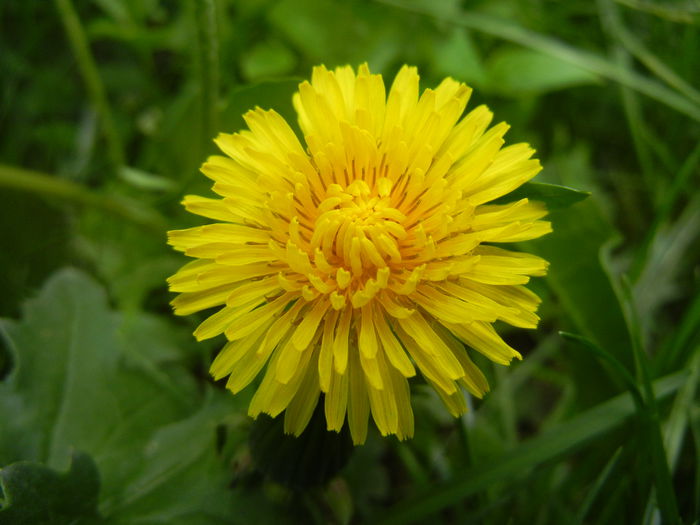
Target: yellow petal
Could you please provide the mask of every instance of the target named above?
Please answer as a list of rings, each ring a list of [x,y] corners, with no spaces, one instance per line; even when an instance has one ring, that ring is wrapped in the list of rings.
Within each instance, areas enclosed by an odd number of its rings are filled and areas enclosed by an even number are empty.
[[[369,404],[366,384],[357,353],[353,352],[348,364],[349,384],[348,409],[348,421],[353,442],[356,445],[363,444],[366,438],[369,412]]]
[[[444,323],[447,328],[461,340],[493,361],[500,364],[508,365],[513,358],[521,359],[521,355],[515,350],[504,342],[489,323],[478,322],[474,322],[467,325],[463,325]]]
[[[284,432],[290,434],[297,436],[301,434],[308,424],[316,407],[320,393],[317,368],[309,366],[301,383],[298,390],[289,404],[285,412],[284,427]]]
[[[325,397],[325,412],[327,423],[327,429],[339,432],[342,428],[344,421],[346,412],[348,396],[348,383],[349,373],[340,374],[334,370],[331,375],[329,387]]]
[[[330,307],[329,301],[320,298],[304,316],[302,321],[297,327],[292,337],[292,342],[297,350],[304,350],[309,344],[316,334],[322,319]]]
[[[233,285],[226,284],[219,287],[198,292],[183,293],[179,295],[170,303],[173,307],[176,315],[188,315],[195,312],[217,306],[223,305],[232,292]]]
[[[226,330],[226,336],[231,340],[241,339],[250,333],[258,329],[269,319],[276,315],[290,303],[296,296],[292,293],[285,293],[277,299],[243,315],[237,318],[230,324]]]
[[[341,312],[333,344],[333,355],[334,369],[341,374],[345,372],[348,362],[348,341],[350,330],[350,325],[353,314],[352,308],[346,306],[346,309]]]
[[[380,313],[375,312],[374,323],[384,351],[390,363],[406,377],[411,377],[415,375],[415,369],[413,365],[393,333],[387,322]]]
[[[382,382],[382,389],[377,388],[371,383],[368,384],[368,390],[371,412],[379,430],[382,435],[395,434],[398,429],[398,423],[399,419],[395,395],[393,391],[393,384],[389,375],[388,369],[382,354],[378,354],[376,361],[377,369]]]
[[[463,376],[464,373],[459,362],[441,339],[430,326],[418,311],[412,316],[405,319],[399,319],[397,322],[406,332],[413,339],[431,356],[435,366],[443,370],[446,376],[452,379],[457,379]]]

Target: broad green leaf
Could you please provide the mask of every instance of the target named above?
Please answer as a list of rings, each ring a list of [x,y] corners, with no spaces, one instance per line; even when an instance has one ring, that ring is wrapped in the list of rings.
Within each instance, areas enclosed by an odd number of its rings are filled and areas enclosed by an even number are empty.
[[[594,202],[590,199],[563,210],[554,211],[549,217],[553,226],[553,232],[537,241],[526,243],[527,249],[543,257],[550,262],[546,280],[575,326],[577,331],[613,355],[629,369],[632,361],[632,353],[624,318],[614,291],[607,275],[601,265],[599,255],[602,245],[615,235],[613,228],[604,218]]]
[[[110,516],[114,523],[158,523],[179,524],[200,523],[204,524],[227,523],[232,511],[232,493],[227,489],[231,476],[217,455],[215,427],[242,409],[229,393],[209,392],[209,398],[202,408],[190,417],[162,427],[156,431],[138,456],[139,467],[126,482],[100,504],[104,514]]]
[[[486,66],[486,72],[489,84],[493,90],[513,96],[542,94],[551,91],[581,85],[594,83],[598,82],[598,77],[586,70],[582,69],[571,63],[538,51],[518,48],[507,48],[491,56]]]
[[[64,473],[59,473],[41,464],[27,461],[21,461],[0,469],[0,494],[4,495],[0,502],[0,523],[10,525],[31,525],[35,524],[54,525],[74,524],[83,525],[102,523],[97,511],[97,504],[99,489],[99,475],[93,460],[85,453],[73,452],[69,470]]]
[[[499,203],[513,202],[525,198],[542,202],[546,204],[548,210],[551,211],[567,208],[585,199],[590,196],[589,192],[579,190],[560,185],[535,182],[528,182],[518,188],[512,192],[500,198],[494,202]]]
[[[54,468],[64,468],[70,449],[84,450],[95,459],[102,477],[101,509],[104,516],[119,523],[176,523],[219,523],[231,506],[225,491],[229,477],[216,452],[214,427],[229,415],[241,412],[228,394],[196,411],[201,398],[187,377],[171,373],[176,366],[166,362],[177,355],[160,324],[151,322],[125,322],[121,316],[109,309],[106,296],[99,285],[82,273],[69,269],[58,273],[46,284],[39,296],[26,304],[22,322],[3,321],[1,326],[13,357],[14,368],[6,381],[0,384],[0,419],[4,422],[0,438],[0,460],[5,463],[21,460],[41,461]],[[158,346],[139,354],[139,347]]]
[[[144,433],[183,415],[188,407],[154,383],[143,371],[125,362],[117,334],[121,319],[108,308],[106,294],[94,281],[78,271],[69,269],[57,273],[47,283],[38,297],[26,303],[22,322],[4,321],[0,325],[14,357],[15,365],[10,376],[2,386],[1,396],[9,395],[14,400],[14,413],[1,414],[10,432],[25,433],[25,438],[0,455],[5,462],[23,459],[46,462],[49,467],[62,468],[72,448],[86,451],[100,463],[101,458],[115,458],[134,445],[131,439],[145,439]],[[111,472],[105,471],[105,484],[109,486]],[[124,472],[123,464],[116,472]]]
[[[165,365],[174,363],[182,359],[192,352],[193,347],[197,350],[196,343],[189,329],[179,326],[175,326],[164,317],[139,311],[123,314],[123,319],[119,333],[126,354],[133,358],[141,356],[155,365]]]
[[[447,37],[437,42],[432,66],[437,74],[441,76],[451,76],[466,83],[481,86],[485,82],[486,76],[481,57],[467,30],[460,28],[452,28]]]
[[[248,51],[242,58],[241,63],[241,67],[246,78],[251,81],[255,81],[265,77],[282,76],[289,75],[298,61],[290,49],[281,42],[276,40],[266,42],[260,43]]]
[[[272,109],[281,115],[292,127],[296,126],[296,114],[292,105],[292,97],[301,80],[294,78],[287,78],[277,80],[263,81],[233,89],[229,94],[227,105],[219,118],[222,132],[230,133],[238,131],[247,127],[243,118],[244,113],[257,107],[267,110]]]
[[[583,412],[514,448],[509,452],[486,464],[481,464],[460,473],[441,486],[429,489],[425,492],[412,497],[410,501],[402,501],[389,510],[383,520],[379,521],[382,525],[416,523],[443,509],[451,506],[473,494],[486,489],[501,481],[511,481],[524,475],[543,463],[570,453],[584,446],[592,440],[617,427],[635,412],[636,408],[629,394],[625,393]],[[674,392],[683,386],[688,379],[686,373],[680,372],[655,381],[654,387],[658,397],[662,398]]]

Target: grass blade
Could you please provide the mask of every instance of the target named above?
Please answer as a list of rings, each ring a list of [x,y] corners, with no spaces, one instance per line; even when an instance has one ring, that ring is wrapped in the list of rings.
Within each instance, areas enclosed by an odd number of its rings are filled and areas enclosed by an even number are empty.
[[[615,6],[612,0],[605,0],[600,3],[602,16],[607,19],[609,29],[630,54],[631,54],[643,64],[658,78],[664,82],[670,87],[681,93],[697,104],[700,103],[700,93],[677,74],[647,48],[624,26]]]
[[[71,0],[54,0],[60,15],[87,91],[92,104],[99,115],[107,145],[108,156],[115,169],[125,164],[125,158],[122,143],[113,120],[112,113],[107,97],[105,88],[100,76],[83,27]]]
[[[591,488],[587,494],[580,508],[573,525],[579,525],[583,524],[586,517],[601,490],[617,465],[622,450],[620,447],[613,455],[599,475]]]
[[[487,488],[497,482],[514,479],[526,473],[531,469],[549,460],[572,452],[580,448],[593,439],[615,428],[636,411],[635,406],[630,394],[625,393],[588,410],[536,437],[518,446],[491,463],[477,466],[469,469],[442,486],[402,502],[393,507],[380,522],[383,525],[415,523],[441,510],[457,503],[464,498]],[[679,389],[687,380],[687,372],[678,372],[658,380],[653,384],[659,398],[665,397]]]
[[[661,431],[661,425],[656,396],[652,382],[648,357],[644,350],[642,339],[642,333],[632,295],[631,283],[623,276],[620,287],[611,274],[611,280],[620,300],[631,339],[638,379],[645,397],[646,415],[642,422],[647,434],[651,459],[652,469],[654,473],[654,484],[659,507],[664,522],[669,524],[680,523],[680,517]],[[604,264],[608,269],[610,264]]]
[[[559,332],[564,339],[575,342],[587,348],[598,357],[610,365],[620,379],[624,382],[631,394],[637,408],[642,413],[645,409],[645,403],[634,379],[622,363],[618,360],[610,353],[605,351],[591,341],[584,337],[574,334],[566,332]]]
[[[455,11],[448,14],[435,13],[428,8],[399,0],[377,0],[382,3],[417,13],[434,17],[446,22],[451,23],[503,39],[563,60],[605,78],[619,83],[660,102],[700,122],[700,106],[682,95],[649,78],[630,69],[622,67],[596,54],[573,47],[560,41],[492,16],[480,13]]]
[[[700,348],[696,348],[694,357],[688,367],[690,374],[688,382],[679,392],[676,397],[669,417],[665,427],[664,435],[667,453],[667,459],[672,471],[676,468],[681,452],[684,437],[687,431],[693,405],[700,377]]]
[[[219,91],[219,57],[218,34],[216,22],[216,9],[214,0],[197,0],[195,4],[199,49],[200,84],[202,111],[202,132],[203,144],[209,144],[217,130]]]

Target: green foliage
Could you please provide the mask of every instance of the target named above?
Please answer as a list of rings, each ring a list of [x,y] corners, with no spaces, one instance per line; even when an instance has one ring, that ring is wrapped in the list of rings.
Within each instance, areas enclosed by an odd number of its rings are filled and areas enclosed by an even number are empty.
[[[175,524],[196,517],[202,522],[216,522],[216,516],[227,516],[230,499],[224,489],[229,479],[215,449],[215,427],[233,412],[232,398],[209,394],[203,399],[190,378],[181,369],[167,364],[177,358],[178,341],[147,317],[136,323],[109,309],[104,291],[91,279],[76,270],[65,270],[56,274],[46,285],[39,296],[25,304],[22,322],[3,321],[2,330],[14,364],[13,371],[0,386],[0,415],[4,423],[0,441],[0,458],[4,464],[25,460],[40,462],[55,468],[63,468],[72,449],[84,451],[95,459],[101,480],[100,504],[104,516],[116,523],[131,523],[134,518],[148,516],[149,523],[158,523],[166,519]],[[8,471],[15,485],[35,481],[22,481],[23,476],[56,476],[43,467],[15,463]],[[79,455],[76,464],[82,471],[87,460]],[[11,502],[21,503],[21,494]],[[64,490],[71,489],[67,478]],[[49,501],[46,512],[53,511]],[[44,483],[55,483],[50,477]]]
[[[699,197],[700,133],[700,20],[692,2],[610,0],[561,2],[382,0],[231,0],[168,2],[161,0],[55,0],[51,2],[0,2],[1,96],[0,188],[2,192],[0,261],[0,441],[0,523],[228,524],[247,523],[652,523],[700,520],[700,419],[697,382],[700,375]],[[249,443],[252,425],[245,414],[250,391],[233,397],[206,377],[213,350],[221,343],[197,344],[190,335],[198,319],[173,317],[164,280],[184,262],[165,245],[165,230],[196,225],[178,204],[185,193],[209,194],[209,182],[196,171],[207,155],[216,153],[213,135],[245,128],[243,113],[257,106],[276,109],[295,127],[291,95],[314,66],[364,63],[390,79],[404,62],[419,66],[422,87],[431,87],[448,75],[474,86],[470,107],[485,103],[512,127],[506,142],[530,142],[545,168],[538,178],[501,200],[533,199],[547,203],[554,233],[525,246],[550,261],[549,275],[530,284],[543,298],[538,331],[498,329],[525,357],[509,369],[482,363],[493,390],[458,422],[447,416],[436,396],[417,382],[413,385],[416,437],[407,443],[371,435],[327,485],[290,489],[272,480],[299,475],[292,462],[264,473],[254,467],[257,442]]]
[[[514,202],[520,199],[525,198],[536,201],[543,202],[549,211],[553,211],[566,208],[588,197],[590,193],[559,185],[535,182],[528,182],[507,195],[494,202]]]
[[[90,457],[82,453],[73,453],[69,470],[62,474],[36,463],[25,461],[14,463],[0,470],[0,485],[4,494],[4,502],[0,508],[0,523],[6,524],[25,525],[40,523],[50,525],[60,525],[71,523],[86,525],[102,523],[97,511],[97,503],[99,487],[99,478],[96,466]]]
[[[515,48],[506,48],[496,52],[490,61],[488,76],[491,88],[494,92],[506,94],[512,96],[536,95],[559,89],[596,82],[597,78],[594,74],[555,57],[537,51]]]

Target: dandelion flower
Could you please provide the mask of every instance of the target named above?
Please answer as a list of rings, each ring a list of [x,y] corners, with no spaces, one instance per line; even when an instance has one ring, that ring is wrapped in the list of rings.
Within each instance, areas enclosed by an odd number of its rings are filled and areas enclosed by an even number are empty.
[[[544,276],[548,263],[539,257],[495,246],[539,237],[551,230],[544,205],[524,199],[505,204],[490,204],[535,176],[541,168],[528,144],[504,146],[505,122],[489,127],[493,114],[483,105],[462,116],[472,89],[450,78],[420,94],[417,68],[403,66],[386,95],[383,79],[363,65],[355,72],[349,65],[331,71],[322,66],[314,68],[311,82],[302,82],[293,99],[304,143],[278,113],[257,108],[244,115],[249,130],[220,135],[214,140],[226,156],[211,156],[201,167],[220,199],[188,195],[182,201],[188,211],[214,220],[212,224],[169,232],[169,244],[194,259],[169,279],[170,290],[181,294],[171,302],[178,316],[218,307],[193,333],[199,341],[225,333],[227,342],[210,367],[215,380],[228,377],[227,388],[237,394],[265,370],[249,407],[250,416],[284,414],[285,432],[300,435],[321,399],[329,430],[340,431],[347,420],[354,443],[365,442],[370,412],[380,434],[411,438],[414,426],[408,379],[420,372],[455,417],[467,411],[464,390],[479,398],[490,388],[468,353],[475,351],[504,366],[521,355],[502,340],[491,325],[498,320],[523,328],[536,328],[539,298],[523,286],[531,276]]]

